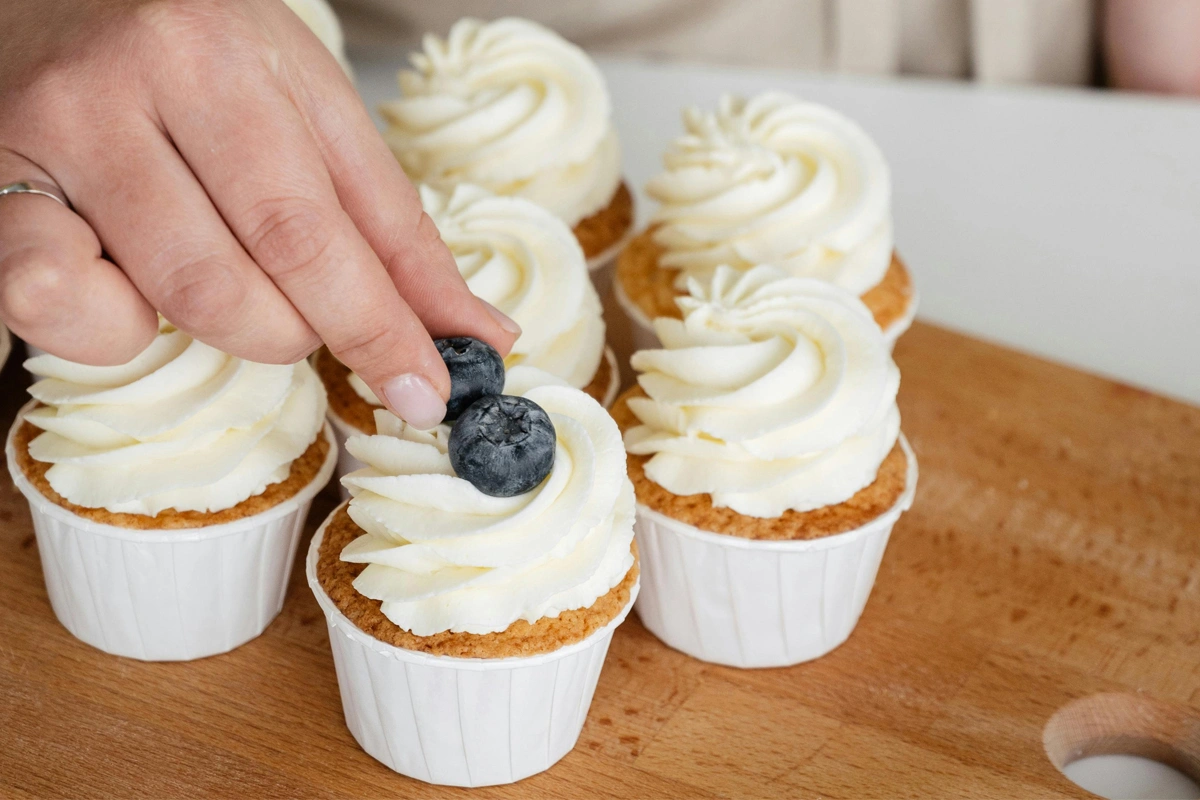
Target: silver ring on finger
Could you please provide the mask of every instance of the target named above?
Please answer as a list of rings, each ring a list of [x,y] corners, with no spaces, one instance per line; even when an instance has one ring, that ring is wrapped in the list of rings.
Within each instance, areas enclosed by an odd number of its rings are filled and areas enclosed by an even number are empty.
[[[0,186],[0,196],[20,194],[30,194],[48,197],[55,200],[67,208],[71,209],[70,203],[61,189],[54,185],[43,181],[31,180],[15,182]]]

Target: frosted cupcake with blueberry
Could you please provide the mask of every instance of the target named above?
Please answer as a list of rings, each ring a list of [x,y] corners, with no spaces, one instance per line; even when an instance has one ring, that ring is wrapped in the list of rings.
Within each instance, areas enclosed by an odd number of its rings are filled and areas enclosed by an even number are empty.
[[[365,751],[399,773],[433,783],[472,786],[512,782],[549,768],[576,744],[613,631],[627,615],[638,593],[637,549],[633,542],[634,498],[618,428],[604,408],[588,395],[537,369],[516,366],[505,378],[500,357],[487,358],[468,339],[464,354],[447,353],[447,365],[460,402],[450,403],[449,422],[432,431],[416,431],[382,409],[376,412],[376,434],[351,437],[346,447],[365,466],[342,478],[352,497],[327,519],[312,541],[307,560],[308,581],[326,616],[347,725]]]
[[[480,185],[498,194],[523,198],[542,205],[572,229],[594,271],[608,264],[633,227],[633,199],[621,176],[621,150],[611,118],[611,104],[604,78],[592,60],[579,48],[543,26],[524,19],[506,18],[489,22],[468,18],[456,22],[445,39],[429,34],[424,38],[423,51],[412,56],[413,68],[399,74],[401,97],[380,107],[387,124],[385,138],[410,178],[447,190],[462,182]]]
[[[890,171],[881,150],[861,127],[833,109],[776,92],[766,92],[750,99],[725,95],[715,110],[688,109],[684,115],[684,133],[671,142],[663,158],[664,170],[647,183],[646,193],[659,203],[648,229],[635,237],[621,253],[616,268],[615,295],[634,325],[639,347],[656,347],[652,320],[661,317],[681,317],[676,298],[687,294],[689,280],[707,284],[721,265],[744,272],[760,264],[772,264],[791,276],[822,280],[862,298],[890,345],[911,325],[918,302],[911,274],[894,250]]]
[[[523,329],[507,359],[507,367],[526,366],[538,368],[582,390],[607,407],[615,398],[620,381],[614,355],[606,346],[601,302],[589,278],[581,249],[565,225],[546,210],[524,199],[498,196],[476,186],[460,185],[447,194],[428,186],[420,186],[422,202],[450,250],[470,290],[512,318]],[[375,432],[374,411],[383,406],[367,385],[327,351],[320,351],[314,363],[329,393],[331,420],[340,437]],[[346,454],[342,475],[358,467]],[[453,347],[444,340],[438,347]]]
[[[227,651],[257,636],[280,611],[299,537],[312,497],[330,480],[337,450],[325,420],[326,400],[321,383],[309,365],[260,365],[221,353],[161,321],[159,333],[146,350],[125,365],[97,367],[45,355],[26,360],[25,367],[39,379],[29,390],[34,399],[22,409],[9,434],[6,451],[9,473],[30,506],[50,601],[59,620],[77,638],[108,653],[146,660],[189,660]]]
[[[774,267],[760,266],[744,271],[719,266],[707,284],[693,278],[689,295],[678,300],[682,318],[659,317],[654,326],[663,348],[639,351],[632,358],[639,385],[619,398],[613,414],[624,431],[630,474],[637,496],[637,533],[644,560],[644,588],[637,611],[645,626],[668,645],[704,660],[739,667],[785,666],[821,656],[847,639],[863,610],[894,523],[913,501],[917,476],[916,459],[902,436],[896,399],[900,378],[883,335],[866,306],[850,292],[821,280],[791,277]]]

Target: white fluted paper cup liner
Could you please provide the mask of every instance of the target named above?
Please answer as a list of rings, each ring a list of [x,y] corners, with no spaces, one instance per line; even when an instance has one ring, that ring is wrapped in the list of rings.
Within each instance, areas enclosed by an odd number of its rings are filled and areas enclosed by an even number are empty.
[[[905,437],[899,439],[908,461],[906,489],[894,506],[878,518],[857,529],[819,539],[799,541],[761,541],[703,531],[638,504],[635,527],[641,560],[643,590],[635,607],[645,627],[666,644],[700,660],[740,668],[783,667],[824,656],[847,639],[855,627],[870,594],[891,530],[903,511],[912,505],[918,474],[916,459]]]
[[[90,521],[50,501],[29,482],[15,459],[13,436],[31,405],[25,406],[10,432],[6,449],[9,474],[29,503],[48,594],[55,615],[74,637],[109,654],[149,661],[187,661],[226,652],[258,636],[281,610],[299,538],[313,497],[332,476],[336,457],[328,425],[322,430],[332,447],[315,479],[291,498],[259,514],[225,524],[189,529],[149,530],[129,529]]]
[[[634,351],[656,349],[661,348],[661,344],[654,329],[651,318],[635,303],[628,296],[618,279],[612,282],[614,296],[630,321]],[[915,318],[918,305],[918,296],[915,291],[903,316],[896,320],[882,331],[889,350],[893,349],[899,337],[910,328]]]
[[[635,583],[629,604],[611,622],[582,641],[543,655],[499,659],[475,659],[430,655],[391,646],[361,631],[339,610],[320,585],[316,569],[327,520],[314,536],[307,558],[307,580],[325,614],[346,723],[357,742],[369,755],[401,774],[433,784],[473,787],[511,783],[549,769],[573,748],[584,724],[615,627],[623,623],[639,591]]]
[[[884,329],[883,334],[889,350],[894,350],[895,345],[900,336],[910,328],[915,318],[919,300],[919,294],[914,290],[904,314]]]
[[[327,409],[327,418],[332,427],[339,452],[336,473],[340,496],[343,501],[348,500],[350,496],[348,491],[341,483],[341,478],[350,473],[365,467],[363,463],[349,453],[345,446],[346,440],[350,437],[366,433],[345,421],[332,410]],[[616,356],[611,347],[605,346],[604,357],[610,369],[611,380],[602,404],[604,408],[610,409],[619,393],[620,381]]]

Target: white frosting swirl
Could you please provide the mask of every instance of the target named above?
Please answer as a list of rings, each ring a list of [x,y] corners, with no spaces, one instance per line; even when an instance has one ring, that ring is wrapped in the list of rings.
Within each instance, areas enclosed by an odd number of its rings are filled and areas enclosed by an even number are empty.
[[[895,400],[901,376],[868,309],[851,293],[819,280],[790,277],[773,267],[759,266],[745,272],[719,266],[709,286],[692,280],[690,297],[678,298],[685,319],[657,318],[654,327],[665,349],[637,352],[631,360],[647,397],[629,399],[630,408],[643,424],[626,432],[625,443],[630,453],[653,456],[644,467],[649,478],[676,495],[711,494],[713,504],[753,517],[778,517],[789,509],[804,511],[843,502],[871,483],[899,435],[899,413]]]
[[[421,433],[383,410],[375,412],[379,435],[351,437],[346,448],[367,467],[342,478],[352,495],[348,514],[366,532],[343,549],[342,560],[369,564],[353,583],[362,595],[382,601],[381,611],[399,627],[421,636],[447,631],[483,634],[502,631],[519,618],[531,622],[572,609],[588,607],[621,581],[632,565],[634,502],[619,431],[605,410],[591,398],[536,369],[519,367],[509,374],[505,393],[525,396],[547,410],[557,430],[557,448],[553,470],[540,486],[523,495],[509,498],[489,497],[455,474],[447,454],[448,426]]]
[[[506,360],[507,368],[523,365],[539,368],[579,389],[589,384],[600,366],[605,344],[605,327],[600,299],[591,281],[585,257],[569,228],[546,210],[526,200],[494,195],[479,187],[462,184],[447,195],[423,184],[420,188],[422,202],[452,253],[469,289],[519,323],[523,331]],[[355,374],[348,377],[357,394],[372,405],[382,405],[368,386]]]
[[[159,334],[146,350],[125,365],[108,367],[85,366],[47,354],[27,360],[24,367],[41,378],[28,391],[44,405],[28,413],[24,419],[45,431],[29,443],[32,458],[52,464],[46,475],[51,487],[72,504],[119,513],[154,515],[163,510],[212,512],[230,508],[288,477],[292,463],[315,441],[323,426],[326,404],[324,389],[307,361],[292,365],[264,365],[232,357],[192,338],[162,321]]]
[[[399,79],[402,98],[380,106],[388,125],[385,137],[410,178],[447,189],[462,181],[481,185],[498,194],[521,196],[544,206],[570,226],[608,205],[620,182],[620,147],[610,119],[610,99],[601,73],[585,53],[550,30],[527,20],[507,17],[490,23],[468,17],[455,23],[446,40],[427,34],[423,52],[411,56],[414,69],[401,72]]]
[[[682,270],[678,287],[685,290],[689,276],[707,283],[719,264],[744,270],[758,264],[772,263],[789,274],[826,280],[859,295],[880,282],[890,265],[893,246],[889,169],[879,148],[859,126],[834,110],[773,91],[749,99],[724,95],[715,114],[692,108],[684,113],[685,134],[673,141],[664,157],[665,171],[648,182],[647,193],[661,204],[655,215],[655,241],[667,250],[660,264]]]

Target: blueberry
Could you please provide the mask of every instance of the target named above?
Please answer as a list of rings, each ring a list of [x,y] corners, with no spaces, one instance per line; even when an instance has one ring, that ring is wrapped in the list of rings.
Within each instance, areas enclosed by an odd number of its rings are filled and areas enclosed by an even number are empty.
[[[469,337],[455,337],[435,340],[435,344],[447,367],[451,380],[451,392],[444,421],[448,423],[458,418],[472,403],[487,395],[496,395],[503,391],[505,380],[505,366],[502,358],[496,350],[483,341]]]
[[[450,461],[458,476],[468,481],[485,494],[498,497],[511,497],[530,491],[542,482],[551,470],[555,459],[556,435],[553,424],[546,412],[534,402],[522,397],[503,395],[489,395],[476,401],[459,417],[451,432],[448,445]]]

